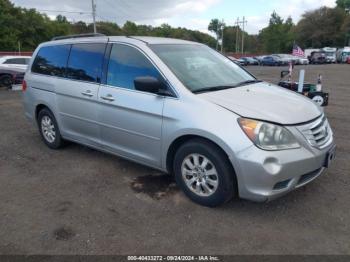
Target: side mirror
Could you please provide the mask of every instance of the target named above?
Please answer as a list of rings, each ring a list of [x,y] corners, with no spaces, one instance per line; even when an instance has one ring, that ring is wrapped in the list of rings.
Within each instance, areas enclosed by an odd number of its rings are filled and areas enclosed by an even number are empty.
[[[152,93],[158,94],[161,91],[167,88],[165,86],[161,81],[160,82],[157,78],[148,76],[143,76],[141,77],[136,77],[134,80],[135,89],[139,91],[147,92]]]

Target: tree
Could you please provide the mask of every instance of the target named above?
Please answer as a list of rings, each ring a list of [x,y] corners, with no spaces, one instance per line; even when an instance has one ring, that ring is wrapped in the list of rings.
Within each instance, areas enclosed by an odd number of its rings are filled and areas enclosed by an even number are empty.
[[[337,7],[344,9],[350,9],[350,0],[338,0],[336,1]]]
[[[128,21],[124,24],[123,28],[123,32],[126,34],[124,35],[137,35],[137,29],[138,29],[136,24],[130,21]]]
[[[218,20],[220,19],[215,18],[214,20],[213,18],[208,26],[208,30],[214,33],[215,33],[217,42],[216,48],[218,48],[218,43],[219,41],[222,37],[222,31],[225,25],[220,21]]]
[[[295,38],[294,27],[295,27],[291,18],[292,17],[288,17],[286,21],[285,21],[274,11],[271,16],[268,27],[261,30],[258,38],[261,43],[263,51],[270,53],[290,53],[292,49],[293,43]]]
[[[322,7],[313,11],[307,12],[303,15],[296,28],[296,32],[298,41],[304,47],[312,47],[319,48],[327,46],[340,46],[344,45],[346,34],[345,29],[346,31],[346,26],[343,26],[347,16],[346,11],[340,8],[334,8]]]

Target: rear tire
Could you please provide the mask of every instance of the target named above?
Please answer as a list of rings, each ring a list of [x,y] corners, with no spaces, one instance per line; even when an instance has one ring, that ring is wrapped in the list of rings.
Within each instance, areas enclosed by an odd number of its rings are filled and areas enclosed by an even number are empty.
[[[182,145],[177,151],[175,155],[173,167],[176,181],[178,185],[189,198],[194,202],[204,206],[215,207],[220,205],[232,199],[232,198],[237,192],[237,183],[234,171],[226,155],[222,150],[212,143],[203,139],[194,139]]]
[[[13,83],[12,80],[11,76],[7,75],[4,75],[0,76],[0,87],[5,87],[9,89],[11,88]]]
[[[64,140],[61,136],[59,128],[56,120],[54,116],[50,110],[46,108],[44,108],[39,112],[38,117],[38,125],[40,134],[44,142],[49,148],[53,149],[57,149],[61,148],[64,144]]]

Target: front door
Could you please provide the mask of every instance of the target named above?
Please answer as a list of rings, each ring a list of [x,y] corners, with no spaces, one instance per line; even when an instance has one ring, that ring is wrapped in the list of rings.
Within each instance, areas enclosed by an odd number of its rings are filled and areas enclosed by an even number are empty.
[[[162,115],[164,100],[165,98],[151,93],[136,91],[134,85],[134,78],[141,76],[152,76],[157,78],[161,78],[160,74],[150,61],[141,51],[134,47],[124,44],[113,44],[111,51],[107,74],[106,85],[101,85],[98,96],[100,105],[98,115],[100,126],[102,144],[108,150],[123,156],[129,158],[154,166],[160,166],[161,162],[161,143]]]

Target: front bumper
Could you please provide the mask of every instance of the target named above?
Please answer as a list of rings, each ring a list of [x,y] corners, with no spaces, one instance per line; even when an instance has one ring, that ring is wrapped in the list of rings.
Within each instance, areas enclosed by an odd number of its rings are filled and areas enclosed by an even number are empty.
[[[328,156],[328,152],[335,147],[333,142],[321,150],[314,148],[300,147],[302,148],[280,151],[265,151],[253,146],[237,154],[234,158],[230,158],[235,168],[238,184],[239,196],[242,198],[259,202],[269,201],[279,197],[295,189],[303,186],[312,181],[322,174],[326,167],[325,163]]]

